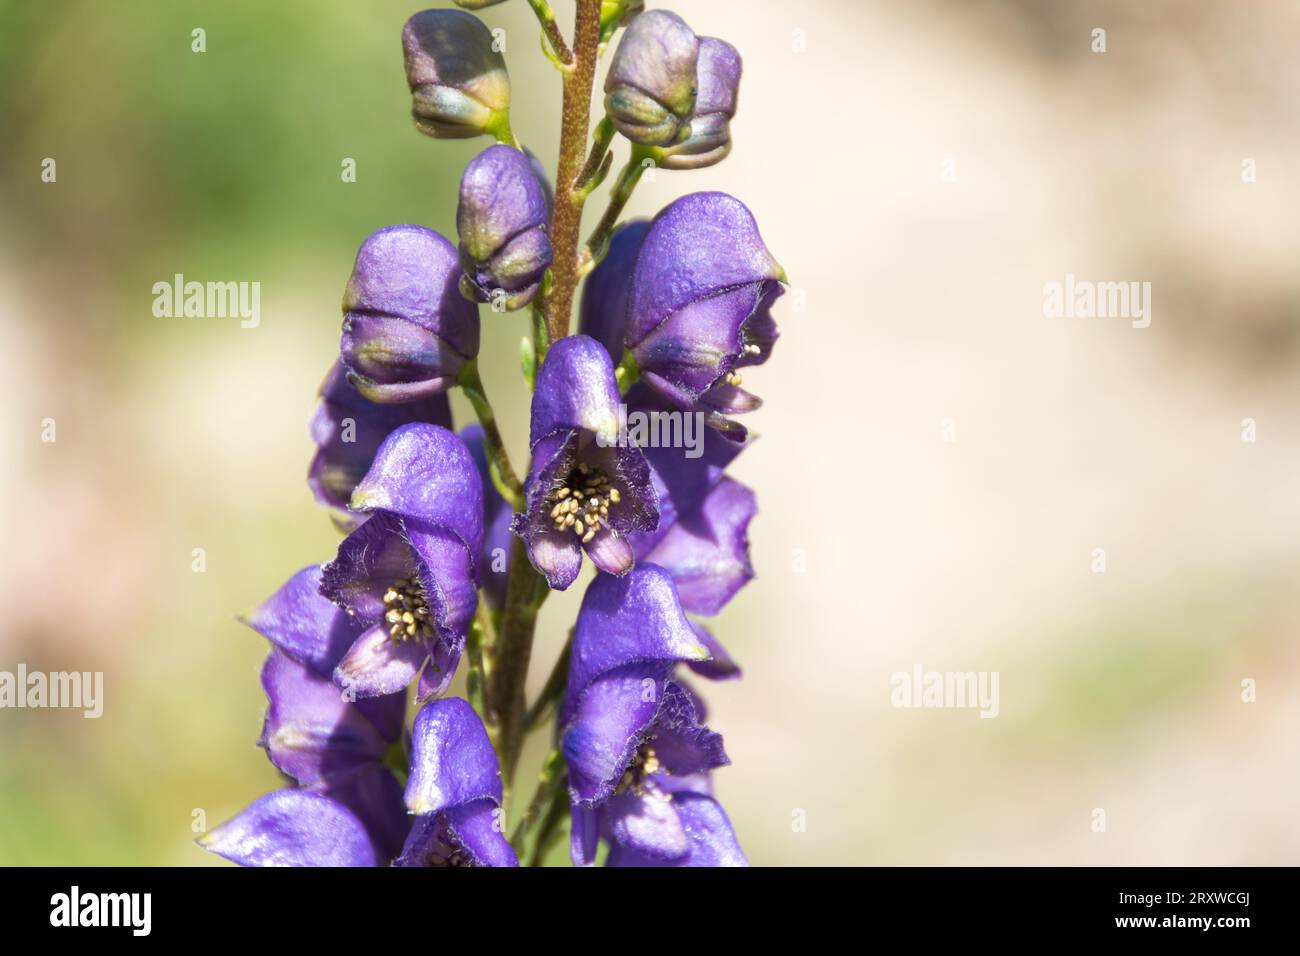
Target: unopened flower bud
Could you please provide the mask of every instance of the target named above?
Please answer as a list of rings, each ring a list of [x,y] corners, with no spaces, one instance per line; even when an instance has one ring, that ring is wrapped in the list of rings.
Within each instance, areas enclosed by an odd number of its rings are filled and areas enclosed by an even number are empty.
[[[538,176],[536,161],[514,147],[498,144],[479,153],[468,165],[462,177],[457,215],[461,265],[465,273],[459,285],[465,297],[511,311],[531,303],[553,256],[548,233],[549,205],[546,189]]]
[[[605,86],[605,106],[608,115],[618,130],[631,141],[646,146],[667,146],[679,142],[689,134],[689,122],[696,105],[696,73],[700,42],[686,23],[674,13],[652,9],[636,17],[627,28],[614,55]]]
[[[509,132],[510,83],[503,55],[494,48],[494,36],[481,21],[471,14],[456,10],[426,10],[412,16],[403,27],[402,39],[408,83],[413,96],[412,112],[417,128],[428,135],[440,138],[467,138],[486,133],[506,136]]]
[[[454,385],[465,362],[477,356],[479,345],[479,320],[476,307],[459,294],[456,287],[460,270],[455,246],[439,234],[422,226],[402,225],[381,229],[371,234],[361,246],[343,300],[344,322],[339,356],[348,370],[348,380],[369,400],[383,403],[411,401],[444,391]]]
[[[713,165],[725,158],[731,149],[730,121],[736,113],[742,65],[738,51],[728,43],[715,37],[700,38],[697,71],[698,94],[694,113],[689,124],[689,135],[685,141],[665,149],[657,164],[669,169],[696,169]]]

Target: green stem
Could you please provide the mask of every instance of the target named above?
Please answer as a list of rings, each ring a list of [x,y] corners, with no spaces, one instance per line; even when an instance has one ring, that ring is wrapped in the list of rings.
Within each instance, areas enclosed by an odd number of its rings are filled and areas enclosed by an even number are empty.
[[[559,777],[558,784],[551,792],[551,801],[540,827],[528,865],[533,868],[541,865],[548,851],[560,833],[560,824],[570,809],[567,791],[567,775]]]
[[[515,511],[523,510],[524,498],[522,486],[512,466],[500,432],[496,423],[495,415],[480,376],[476,359],[472,359],[462,367],[458,382],[473,407],[483,429],[491,478],[498,491]]]
[[[553,749],[544,760],[539,776],[537,788],[527,810],[508,840],[518,852],[522,851],[524,839],[551,798],[557,781],[564,779],[564,761],[558,749]]]
[[[572,630],[544,686],[536,699],[526,713],[524,720],[525,733],[533,731],[548,719],[554,711],[567,686],[567,678],[572,648],[573,633]]]
[[[492,627],[489,618],[486,601],[480,592],[478,605],[474,619],[471,624],[466,641],[466,655],[468,659],[467,688],[467,699],[480,715],[484,712],[483,685],[484,681],[483,644],[492,640]]]
[[[564,67],[572,66],[574,57],[558,25],[555,14],[547,0],[528,0],[540,24],[557,62]]]
[[[592,146],[586,161],[575,183],[575,188],[582,190],[588,195],[598,186],[603,178],[601,171],[607,171],[609,162],[612,158],[609,148],[615,133],[615,128],[611,120],[606,116],[598,123],[594,133]]]
[[[653,154],[639,146],[634,146],[630,157],[622,169],[611,191],[609,202],[605,211],[589,238],[579,260],[579,274],[584,275],[599,262],[605,253],[609,238],[648,164],[653,166]]]

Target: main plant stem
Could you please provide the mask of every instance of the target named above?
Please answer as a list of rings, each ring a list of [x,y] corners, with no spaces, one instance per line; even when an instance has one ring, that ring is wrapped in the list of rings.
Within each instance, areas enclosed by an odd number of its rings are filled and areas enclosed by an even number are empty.
[[[587,194],[580,186],[580,178],[586,164],[592,92],[599,54],[601,0],[577,0],[573,61],[563,72],[562,122],[556,185],[556,200],[551,232],[553,282],[544,304],[550,340],[554,342],[568,334],[573,302],[579,280],[579,254],[581,219]]]

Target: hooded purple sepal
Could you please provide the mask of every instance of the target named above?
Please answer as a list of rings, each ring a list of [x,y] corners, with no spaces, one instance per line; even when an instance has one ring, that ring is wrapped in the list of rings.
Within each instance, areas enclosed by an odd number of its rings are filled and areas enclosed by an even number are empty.
[[[456,248],[440,234],[419,225],[400,225],[380,229],[370,235],[361,246],[343,300],[344,323],[339,353],[350,383],[368,400],[383,403],[405,403],[439,393],[455,385],[464,363],[479,353],[479,318],[476,306],[459,293],[460,264]]]
[[[688,25],[677,14],[657,9],[640,14],[628,26],[614,54],[604,88],[606,112],[618,130],[631,141],[646,146],[665,146],[682,140],[689,134],[689,121],[696,104],[696,73],[700,42]]]
[[[445,393],[400,404],[379,404],[364,398],[348,380],[346,370],[337,360],[321,385],[318,404],[310,424],[310,432],[317,449],[309,468],[308,483],[317,501],[340,512],[346,511],[353,489],[366,474],[381,443],[394,430],[404,424],[423,421],[451,428],[450,406]]]
[[[634,271],[628,307],[627,347],[632,351],[643,379],[678,407],[711,413],[715,420],[757,408],[760,400],[740,387],[739,369],[767,361],[778,333],[770,312],[773,301],[782,294],[785,274],[763,243],[752,215],[740,201],[723,193],[695,193],[675,201],[655,218],[642,244]]]
[[[378,861],[365,827],[351,811],[334,799],[305,790],[285,789],[264,795],[235,817],[198,839],[199,846],[244,866],[352,867],[375,866]]]
[[[614,575],[626,574],[635,562],[628,535],[653,530],[658,524],[658,502],[651,484],[649,467],[640,449],[619,443],[620,399],[610,355],[591,337],[577,335],[561,339],[550,348],[537,377],[532,406],[530,436],[532,458],[525,486],[526,511],[515,516],[512,529],[524,539],[532,563],[554,589],[566,589],[578,575],[584,551],[601,571]]]
[[[553,254],[548,234],[549,202],[545,186],[538,178],[536,161],[514,147],[498,144],[481,151],[467,166],[461,180],[457,220],[460,259],[464,274],[460,284],[461,292],[474,301],[492,303],[494,311],[512,311],[528,305],[536,295]]]
[[[501,810],[502,786],[495,752],[477,713],[461,698],[447,698],[427,703],[416,716],[412,733],[411,772],[405,792],[406,807],[418,817],[397,864],[406,866],[435,865],[517,866],[517,858],[502,831],[504,822]]]
[[[650,220],[635,220],[620,225],[611,236],[606,254],[584,282],[580,311],[580,332],[593,338],[604,346],[615,365],[623,360],[627,307],[633,271],[641,245],[650,226]]]
[[[436,425],[414,424],[397,429],[381,446],[370,471],[353,493],[352,508],[371,516],[340,544],[336,559],[322,568],[321,593],[348,611],[365,629],[335,669],[335,681],[361,698],[400,692],[423,671],[421,696],[442,693],[452,679],[477,602],[476,563],[483,544],[482,486],[471,453],[458,436]]]
[[[412,116],[419,131],[437,138],[468,138],[487,132],[497,136],[508,132],[511,89],[504,57],[496,47],[494,35],[479,18],[461,11],[436,9],[414,14],[403,27],[402,41],[408,85],[413,99]]]
[[[726,157],[731,150],[730,122],[736,112],[742,65],[739,53],[731,44],[717,38],[703,37],[699,41],[697,72],[698,95],[694,113],[689,124],[689,134],[683,142],[663,149],[658,157],[658,165],[670,169],[698,169],[714,165]]]

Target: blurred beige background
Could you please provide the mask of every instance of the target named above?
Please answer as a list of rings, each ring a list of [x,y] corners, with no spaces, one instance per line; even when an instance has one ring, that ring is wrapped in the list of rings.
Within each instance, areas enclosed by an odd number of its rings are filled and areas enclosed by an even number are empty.
[[[767,403],[748,423],[763,436],[735,468],[759,493],[762,512],[750,530],[758,579],[713,623],[746,670],[743,682],[704,688],[734,761],[717,784],[755,864],[1257,864],[1297,862],[1300,515],[1300,234],[1298,13],[1293,5],[1213,2],[760,2],[681,0],[672,6],[701,34],[726,36],[746,62],[733,156],[709,171],[659,174],[637,190],[630,212],[649,215],[682,192],[723,188],[747,202],[795,287],[776,309],[784,334],[773,361],[745,378]],[[256,677],[265,645],[234,621],[301,565],[329,558],[338,537],[304,486],[312,395],[337,346],[340,295],[359,241],[374,227],[410,220],[452,233],[458,171],[486,141],[434,143],[411,129],[397,36],[414,3],[156,2],[122,5],[65,2],[0,4],[0,363],[7,539],[0,568],[0,669],[105,671],[104,717],[64,711],[0,711],[0,864],[212,863],[190,843],[195,809],[215,825],[276,783],[256,741],[264,702]],[[482,12],[508,39],[516,132],[554,168],[559,83],[540,55],[528,7],[515,1]],[[262,323],[153,317],[151,285],[178,272],[199,280],[261,281]],[[922,668],[1000,673],[1000,715],[891,707],[890,674]],[[1152,282],[1153,321],[1044,317],[1042,286],[1066,278]],[[526,440],[525,392],[514,365],[525,318],[484,315],[484,368],[518,457]],[[534,678],[539,684],[581,596],[580,586],[544,608]],[[207,30],[207,53],[190,52],[192,28]],[[345,157],[357,160],[357,183],[339,181]],[[43,158],[57,160],[57,183],[40,181]],[[192,548],[206,550],[206,572],[192,573]],[[56,420],[57,442],[40,441],[44,418]]]

